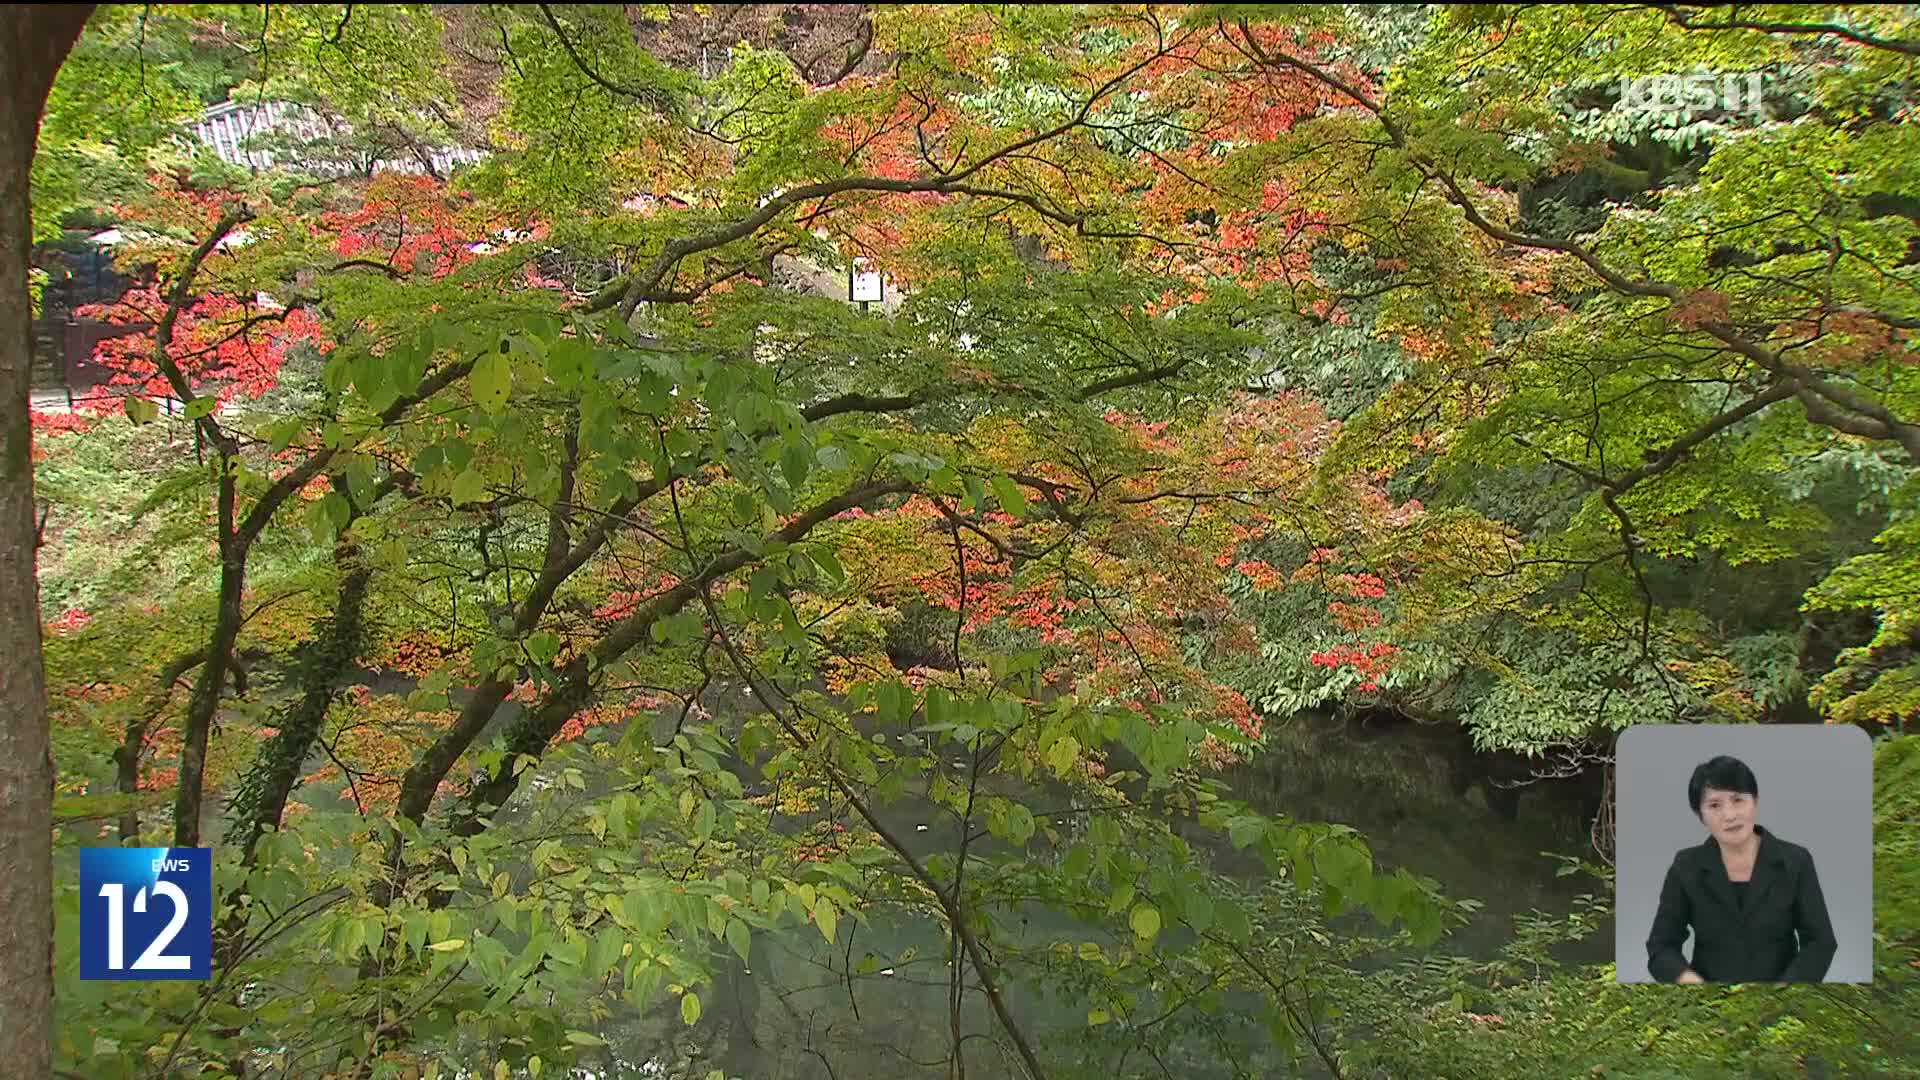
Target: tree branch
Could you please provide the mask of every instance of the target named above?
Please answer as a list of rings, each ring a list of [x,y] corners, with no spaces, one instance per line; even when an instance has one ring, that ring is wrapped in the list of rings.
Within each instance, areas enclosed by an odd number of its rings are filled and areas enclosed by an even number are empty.
[[[952,932],[980,980],[991,1009],[1016,1048],[1029,1075],[1035,1080],[1043,1080],[1045,1074],[1025,1035],[1003,1001],[983,949],[967,924],[957,883],[950,895],[835,768],[828,767],[825,774],[833,785],[879,838],[890,848],[941,907]],[[704,573],[697,578],[697,592],[727,656],[751,692],[801,751],[812,751],[813,743],[770,697],[729,636],[709,593],[710,578]],[[676,495],[674,509],[677,521],[680,513]],[[801,707],[794,701],[795,715],[800,715]],[[963,827],[962,856],[964,860],[965,831]]]
[[[733,223],[702,234],[670,241],[645,269],[625,282],[614,282],[589,302],[587,311],[604,310],[618,303],[621,319],[629,319],[640,303],[653,299],[670,271],[687,256],[720,247],[751,235],[795,205],[851,191],[902,193],[959,193],[967,180],[996,162],[1084,126],[1094,107],[1126,80],[1190,38],[1196,31],[1190,30],[1176,42],[1165,45],[1107,80],[1090,94],[1072,117],[1053,127],[1006,145],[966,166],[928,176],[903,179],[866,176],[851,176],[792,188],[769,199],[753,213]],[[1033,196],[1020,196],[1021,201],[1032,200]]]
[[[1481,233],[1512,245],[1567,254],[1581,262],[1615,291],[1624,295],[1684,300],[1687,291],[1669,283],[1627,277],[1579,243],[1517,232],[1488,221],[1456,178],[1427,155],[1413,147],[1404,128],[1369,94],[1317,65],[1277,52],[1268,52],[1259,43],[1244,19],[1237,24],[1246,41],[1233,43],[1257,63],[1299,71],[1342,93],[1375,116],[1395,147],[1406,153],[1409,162],[1421,175],[1441,185],[1446,196]],[[1792,363],[1726,321],[1701,321],[1699,328],[1778,379],[1789,382],[1808,409],[1809,419],[1849,433],[1898,442],[1915,463],[1920,463],[1920,425],[1903,420],[1882,405],[1849,390],[1831,384],[1803,365]]]
[[[822,57],[815,57],[806,64],[803,70],[807,72],[810,81],[815,88],[820,89],[831,87],[848,77],[865,59],[871,50],[873,39],[873,26],[870,18],[862,18],[858,26],[858,36],[850,46],[841,67],[831,76],[824,80],[812,79],[812,70]]]
[[[193,283],[205,261],[225,238],[240,224],[253,218],[253,212],[243,205],[235,205],[224,212],[207,236],[189,254],[169,294],[166,307],[155,325],[153,360],[185,408],[199,399],[190,383],[170,353],[177,321],[191,296]],[[238,443],[223,430],[210,413],[197,419],[196,424],[207,439],[217,447],[224,459],[238,454]]]
[[[1694,22],[1678,4],[1650,4],[1651,8],[1665,13],[1675,25],[1690,31],[1746,30],[1772,34],[1837,36],[1866,47],[1899,53],[1910,56],[1920,56],[1920,42],[1877,37],[1834,23],[1770,22],[1746,19],[1729,19],[1717,22]]]
[[[576,50],[547,3],[541,3],[537,6],[563,47],[578,69],[595,83],[612,94],[639,100],[655,111],[664,114],[670,101],[663,92],[651,89],[637,90],[617,85],[596,72]]]
[[[250,544],[265,528],[283,501],[321,473],[336,454],[337,448],[330,447],[318,450],[297,467],[275,481],[254,505],[235,533],[243,545]],[[470,372],[475,361],[470,359],[450,364],[424,378],[415,391],[392,402],[377,418],[379,428],[389,427],[416,405],[433,396]]]

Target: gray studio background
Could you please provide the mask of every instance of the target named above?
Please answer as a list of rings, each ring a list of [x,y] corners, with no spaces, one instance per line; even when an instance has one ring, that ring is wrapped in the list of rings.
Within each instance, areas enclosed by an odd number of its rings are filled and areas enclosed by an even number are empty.
[[[1863,730],[1850,725],[1636,725],[1624,731],[1617,742],[1615,867],[1616,871],[1616,976],[1620,982],[1651,982],[1645,946],[1666,872],[1677,850],[1705,842],[1708,831],[1688,805],[1687,784],[1696,765],[1723,753],[1743,760],[1754,772],[1759,790],[1755,820],[1776,836],[1810,850],[1839,946],[1824,982],[1870,982],[1872,915],[1871,741]]]

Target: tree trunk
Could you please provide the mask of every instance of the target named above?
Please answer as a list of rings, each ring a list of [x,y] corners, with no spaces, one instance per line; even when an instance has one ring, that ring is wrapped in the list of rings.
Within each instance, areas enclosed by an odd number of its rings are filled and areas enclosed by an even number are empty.
[[[219,496],[219,526],[221,538],[221,578],[215,629],[185,718],[174,814],[174,847],[199,847],[204,788],[204,772],[210,732],[241,625],[247,548],[234,533],[234,461],[223,456]]]
[[[116,790],[130,799],[138,795],[142,758],[145,748],[148,728],[169,703],[176,682],[186,671],[203,662],[204,652],[182,654],[166,665],[146,698],[128,720],[121,745],[112,754],[116,767]],[[130,845],[139,838],[139,811],[130,805],[121,815],[119,826],[122,845]]]
[[[365,604],[372,568],[361,559],[357,544],[344,536],[344,529],[334,548],[334,560],[341,573],[334,609],[317,630],[314,639],[301,649],[295,674],[301,695],[280,719],[278,733],[261,745],[255,763],[228,804],[232,819],[225,842],[241,846],[243,865],[253,866],[256,845],[265,830],[280,828],[285,810],[336,696],[343,676],[360,656],[363,645]],[[336,491],[346,485],[335,478]]]
[[[32,5],[13,8],[0,21],[0,658],[0,788],[0,1059],[12,1076],[47,1076],[52,1070],[52,799],[54,779],[42,658],[36,568],[37,535],[28,407],[33,350],[27,276],[31,234],[28,187],[42,109],[54,77],[93,8]]]

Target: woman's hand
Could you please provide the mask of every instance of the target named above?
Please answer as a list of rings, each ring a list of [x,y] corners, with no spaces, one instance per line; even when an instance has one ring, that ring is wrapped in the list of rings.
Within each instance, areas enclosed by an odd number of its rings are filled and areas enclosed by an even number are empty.
[[[1676,984],[1704,984],[1705,980],[1690,968],[1681,972],[1676,979]]]

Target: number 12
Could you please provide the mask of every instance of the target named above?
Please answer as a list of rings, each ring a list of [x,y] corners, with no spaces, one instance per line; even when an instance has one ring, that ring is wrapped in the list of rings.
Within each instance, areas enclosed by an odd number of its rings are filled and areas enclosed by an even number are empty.
[[[189,914],[189,898],[175,883],[160,880],[153,887],[154,895],[167,898],[174,905],[172,919],[134,962],[132,970],[191,970],[191,956],[165,954],[164,950],[184,926]],[[124,892],[122,883],[103,883],[99,894],[108,900],[107,966],[109,970],[126,970],[124,959]],[[143,914],[147,911],[147,889],[143,888],[137,892],[133,902],[133,911]]]

